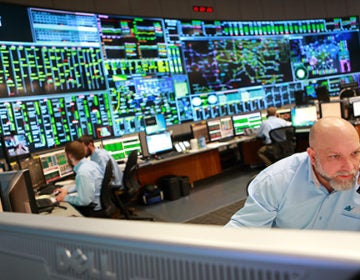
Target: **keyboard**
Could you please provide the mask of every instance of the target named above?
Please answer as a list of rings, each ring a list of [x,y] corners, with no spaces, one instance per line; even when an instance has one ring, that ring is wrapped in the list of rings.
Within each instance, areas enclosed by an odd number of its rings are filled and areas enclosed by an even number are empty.
[[[158,158],[160,159],[164,159],[174,157],[182,154],[176,151],[172,151],[170,152],[164,153],[159,155]]]
[[[37,197],[36,200],[37,207],[39,211],[40,212],[44,212],[51,211],[58,203],[55,198],[56,197],[45,195],[39,197]]]
[[[52,194],[56,187],[57,189],[57,186],[52,185],[49,185],[45,186],[39,189],[38,192],[39,195],[48,195]]]

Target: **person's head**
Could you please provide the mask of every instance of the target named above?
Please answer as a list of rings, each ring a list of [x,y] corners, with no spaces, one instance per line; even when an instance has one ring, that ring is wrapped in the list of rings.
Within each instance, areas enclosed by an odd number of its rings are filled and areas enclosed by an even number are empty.
[[[82,135],[77,141],[81,142],[82,143],[84,147],[85,155],[87,157],[91,155],[94,151],[95,150],[94,141],[92,137],[93,136],[87,135]]]
[[[75,166],[79,161],[85,157],[85,153],[83,144],[81,142],[77,141],[71,141],[73,142],[68,142],[65,146],[65,153],[68,161],[71,166]]]
[[[319,180],[329,191],[334,190],[345,190],[350,189],[355,186],[355,178],[358,172],[360,161],[360,149],[359,136],[353,125],[343,119],[335,117],[326,117],[317,121],[310,130],[309,139],[309,147],[306,151],[310,157],[314,172]]]
[[[274,116],[276,116],[277,109],[274,107],[269,107],[267,110],[267,117]]]

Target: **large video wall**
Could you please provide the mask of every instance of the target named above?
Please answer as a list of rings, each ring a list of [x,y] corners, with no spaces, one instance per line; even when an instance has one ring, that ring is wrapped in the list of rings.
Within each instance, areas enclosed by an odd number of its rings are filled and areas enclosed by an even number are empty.
[[[214,21],[131,17],[50,10],[0,3],[0,133],[7,136],[12,131],[27,135],[32,146],[37,150],[57,147],[84,134],[91,134],[96,138],[121,136],[145,130],[142,123],[145,116],[163,113],[168,126],[243,113],[273,106],[280,107],[294,102],[294,92],[309,87],[327,86],[332,96],[338,95],[340,84],[359,80],[360,64],[359,22],[357,17],[284,21]]]

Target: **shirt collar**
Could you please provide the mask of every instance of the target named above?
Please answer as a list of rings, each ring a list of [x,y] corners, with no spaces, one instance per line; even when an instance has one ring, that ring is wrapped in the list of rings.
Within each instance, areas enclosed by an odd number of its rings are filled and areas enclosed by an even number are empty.
[[[322,185],[319,181],[313,169],[313,167],[311,163],[310,157],[308,157],[308,176],[309,180],[313,182],[317,188],[320,188]]]
[[[82,164],[86,159],[87,158],[85,158],[81,159],[78,163],[78,164],[75,165],[74,168],[73,167],[75,173],[77,173],[78,170]]]

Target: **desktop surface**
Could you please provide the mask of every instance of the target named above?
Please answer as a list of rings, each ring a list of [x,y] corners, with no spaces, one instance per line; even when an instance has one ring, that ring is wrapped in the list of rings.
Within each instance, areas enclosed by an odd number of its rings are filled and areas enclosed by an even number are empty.
[[[249,275],[250,279],[255,279],[250,275],[256,275],[261,279],[358,279],[360,264],[360,246],[357,232],[308,231],[277,229],[225,229],[217,226],[109,220],[105,219],[58,217],[9,213],[4,213],[0,218],[0,240],[2,247],[0,254],[0,266],[2,275],[7,279],[23,279],[30,275],[36,279],[72,278],[81,279],[166,279],[185,279],[189,280],[202,279],[241,279],[241,275]],[[23,246],[28,243],[31,238],[31,246]],[[77,261],[81,257],[82,262]]]

